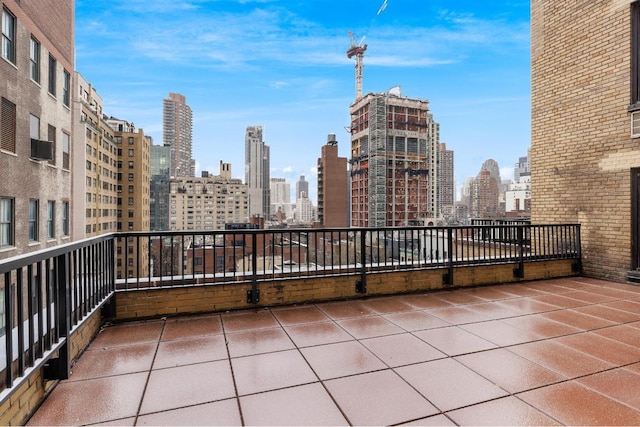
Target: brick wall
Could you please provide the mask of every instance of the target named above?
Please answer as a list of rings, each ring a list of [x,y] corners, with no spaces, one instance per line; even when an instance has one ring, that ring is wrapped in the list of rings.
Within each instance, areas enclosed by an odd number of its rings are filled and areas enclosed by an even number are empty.
[[[443,289],[443,275],[449,272],[446,268],[420,271],[402,270],[367,275],[367,294],[355,293],[355,282],[360,279],[360,275],[351,275],[302,279],[289,279],[259,284],[260,296],[259,306],[270,306],[302,303],[370,296]],[[116,293],[116,319],[120,321],[191,313],[222,311],[257,307],[247,302],[247,291],[251,289],[251,284],[185,286],[184,287],[138,290]],[[525,277],[521,279],[514,278],[514,269],[518,264],[508,264],[462,267],[454,269],[454,287],[505,283],[577,275],[572,270],[573,260],[555,260],[557,261],[534,262],[525,264]]]
[[[575,0],[570,2],[531,0],[532,49],[532,133],[531,160],[532,186],[532,219],[534,223],[581,223],[584,274],[624,282],[631,263],[631,168],[640,166],[640,140],[630,138],[630,115],[627,111],[630,101],[630,0],[607,1]]]

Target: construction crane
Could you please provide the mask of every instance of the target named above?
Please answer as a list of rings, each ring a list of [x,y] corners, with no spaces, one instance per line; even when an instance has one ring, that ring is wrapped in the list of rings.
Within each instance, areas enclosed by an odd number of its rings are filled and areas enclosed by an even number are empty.
[[[349,31],[349,35],[351,40],[351,45],[347,52],[347,57],[349,58],[356,57],[355,71],[356,93],[356,99],[360,99],[362,96],[362,83],[363,61],[363,55],[367,48],[367,44],[363,44],[365,36],[363,36],[361,40],[357,42],[355,37],[351,31]]]

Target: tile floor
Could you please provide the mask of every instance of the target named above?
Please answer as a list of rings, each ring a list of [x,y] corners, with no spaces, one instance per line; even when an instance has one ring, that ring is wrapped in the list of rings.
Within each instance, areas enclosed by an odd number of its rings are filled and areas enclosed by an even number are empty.
[[[224,313],[107,326],[78,361],[69,380],[61,382],[28,423],[34,425],[412,425],[640,425],[640,287],[583,278],[570,278],[508,285]]]

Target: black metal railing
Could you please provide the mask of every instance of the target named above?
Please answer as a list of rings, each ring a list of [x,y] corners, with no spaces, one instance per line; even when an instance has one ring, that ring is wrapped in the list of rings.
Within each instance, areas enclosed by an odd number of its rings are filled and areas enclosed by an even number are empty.
[[[26,254],[0,261],[0,401],[4,401],[24,378],[29,369],[45,365],[45,375],[51,379],[63,379],[69,376],[69,334],[83,322],[92,312],[100,307],[112,296],[115,289],[115,264],[114,235],[107,235]]]
[[[436,227],[304,229],[199,231],[193,232],[144,232],[120,233],[116,236],[118,252],[117,289],[121,290],[163,286],[265,281],[314,276],[330,276],[356,273],[364,275],[373,272],[401,269],[421,269],[477,265],[491,263],[507,263],[557,259],[580,259],[580,227],[576,224],[552,225],[530,225],[514,223],[507,225]]]

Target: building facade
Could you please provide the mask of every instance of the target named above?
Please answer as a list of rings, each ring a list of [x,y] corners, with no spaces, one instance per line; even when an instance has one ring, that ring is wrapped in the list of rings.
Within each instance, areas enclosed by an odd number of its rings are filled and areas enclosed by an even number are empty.
[[[302,193],[303,192],[308,195],[309,193],[309,182],[307,181],[306,180],[304,175],[301,175],[299,179],[296,183],[296,191],[295,195],[296,199],[300,197]]]
[[[165,146],[151,145],[150,150],[150,231],[165,231],[169,230],[169,204],[170,182],[171,147]]]
[[[530,163],[532,179],[532,221],[539,223],[580,223],[581,229],[583,270],[586,275],[621,281],[635,277],[640,266],[640,105],[640,2],[630,0],[554,2],[531,0],[532,57],[532,139]]]
[[[264,143],[262,126],[248,126],[246,130],[245,143],[245,184],[247,184],[249,193],[249,210],[250,216],[259,216],[263,218],[268,218],[271,205],[270,198],[270,171],[269,146]]]
[[[180,94],[170,92],[169,97],[163,100],[163,145],[171,147],[171,176],[182,176],[191,177],[195,176],[195,162],[192,156],[192,111],[190,107],[186,102],[186,97]]]
[[[488,159],[483,164],[480,171],[470,184],[470,214],[472,218],[498,218],[502,216],[504,212],[500,204],[500,188],[502,184],[500,177],[499,167],[496,161],[492,159]]]
[[[423,223],[439,214],[438,168],[439,144],[439,125],[433,120],[427,101],[402,97],[398,91],[378,94],[370,94],[358,99],[350,106],[351,124],[351,156],[349,161],[351,165],[351,225],[357,227],[403,226]]]
[[[72,101],[74,54],[74,4],[72,0],[1,0],[0,5],[1,21],[0,70],[0,258],[6,258],[71,241],[72,231],[72,172],[71,155],[74,148],[73,138]]]
[[[338,144],[336,140],[335,134],[329,134],[327,144],[321,148],[321,157],[317,160],[318,180],[318,204],[317,211],[319,224],[324,227],[347,227],[349,223],[347,171],[347,157],[339,157],[338,152]]]
[[[526,216],[530,216],[531,206],[531,178],[529,173],[520,173],[518,182],[511,184],[509,189],[506,193],[505,198],[506,202],[505,209],[505,213],[516,213],[523,214]]]
[[[291,190],[290,185],[285,178],[270,178],[270,193],[271,207],[270,212],[272,216],[288,218],[291,218],[291,213],[292,209],[291,204]]]
[[[439,176],[438,190],[439,190],[441,216],[445,217],[449,217],[455,203],[455,192],[454,169],[454,154],[453,150],[448,150],[445,143],[439,143],[439,166],[438,170]]]
[[[249,219],[249,197],[247,185],[243,184],[241,180],[231,178],[231,164],[221,162],[220,176],[210,176],[205,171],[200,178],[176,177],[172,178],[170,183],[169,230],[224,230],[227,223],[246,223]]]

